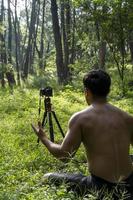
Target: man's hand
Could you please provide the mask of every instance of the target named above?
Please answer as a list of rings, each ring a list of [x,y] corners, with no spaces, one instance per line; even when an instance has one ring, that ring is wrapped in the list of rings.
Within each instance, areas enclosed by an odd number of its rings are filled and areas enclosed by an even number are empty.
[[[44,138],[45,136],[46,138],[46,135],[42,128],[41,122],[38,122],[38,126],[37,127],[33,124],[31,124],[32,128],[36,134],[39,138],[40,139]]]
[[[81,136],[81,131],[80,120],[79,115],[74,115],[71,119],[69,123],[69,128],[65,137],[62,143],[63,144],[56,144],[51,141],[47,137],[44,131],[43,130],[40,122],[38,123],[38,127],[37,127],[32,124],[32,127],[34,131],[38,137],[41,141],[46,147],[52,155],[62,161],[68,161],[68,158],[72,158],[71,157],[72,154],[73,156],[79,147],[82,141]]]

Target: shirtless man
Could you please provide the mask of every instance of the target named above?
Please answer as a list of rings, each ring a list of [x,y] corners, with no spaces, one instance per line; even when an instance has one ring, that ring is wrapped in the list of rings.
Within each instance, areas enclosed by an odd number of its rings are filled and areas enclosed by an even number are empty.
[[[39,138],[53,156],[63,161],[66,161],[74,155],[78,149],[81,143],[83,143],[86,150],[87,157],[89,169],[91,176],[86,177],[82,175],[71,175],[54,173],[49,174],[49,177],[59,179],[64,179],[67,183],[78,184],[80,191],[85,192],[85,189],[88,190],[95,187],[98,190],[105,186],[110,191],[116,186],[121,185],[125,187],[129,193],[130,197],[129,199],[133,199],[133,196],[131,197],[133,190],[133,169],[131,159],[129,155],[130,144],[133,144],[133,117],[125,112],[107,102],[107,96],[110,90],[111,80],[109,75],[105,72],[101,70],[94,70],[85,75],[83,80],[85,96],[87,102],[90,106],[86,109],[73,115],[69,122],[69,128],[67,133],[61,145],[51,142],[47,137],[45,133],[42,129],[40,122],[38,128],[32,125],[33,129]]]

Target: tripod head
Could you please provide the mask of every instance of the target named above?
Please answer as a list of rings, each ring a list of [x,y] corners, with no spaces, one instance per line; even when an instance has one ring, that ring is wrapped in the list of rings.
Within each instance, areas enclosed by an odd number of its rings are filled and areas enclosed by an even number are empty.
[[[40,96],[51,97],[53,96],[53,91],[51,87],[47,87],[45,88],[41,88],[40,91]]]
[[[41,88],[39,92],[39,98],[40,96],[39,101],[39,106],[38,113],[39,111],[39,116],[40,118],[41,108],[41,97],[44,97],[44,101],[45,113],[46,111],[50,112],[51,110],[51,104],[52,106],[51,102],[51,98],[49,98],[53,96],[53,91],[51,87],[47,87],[45,88]]]

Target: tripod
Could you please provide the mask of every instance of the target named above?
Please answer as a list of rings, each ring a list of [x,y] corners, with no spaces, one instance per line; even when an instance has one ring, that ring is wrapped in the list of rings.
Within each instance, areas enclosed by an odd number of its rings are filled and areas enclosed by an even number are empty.
[[[49,127],[50,139],[53,143],[54,141],[54,131],[53,127],[52,116],[53,116],[57,125],[59,129],[61,134],[63,137],[64,138],[65,136],[62,129],[60,124],[57,118],[55,111],[52,110],[52,106],[50,97],[46,97],[45,95],[44,101],[45,113],[44,111],[42,123],[42,127],[44,127],[48,120]],[[39,114],[40,116],[41,106],[41,100],[40,98],[39,109]],[[37,142],[39,143],[39,137]]]

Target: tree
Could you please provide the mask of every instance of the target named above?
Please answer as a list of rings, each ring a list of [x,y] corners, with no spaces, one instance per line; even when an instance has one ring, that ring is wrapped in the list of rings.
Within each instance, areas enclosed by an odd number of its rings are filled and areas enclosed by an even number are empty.
[[[68,14],[69,10],[68,12],[69,8],[69,2],[65,2],[64,0],[61,0],[61,27],[63,48],[63,54],[64,68],[66,80],[70,79],[69,78],[69,66],[68,68],[69,62],[69,47],[70,45],[69,46],[70,39],[69,41],[70,34],[69,30],[71,29],[69,29],[70,23],[70,15]]]
[[[64,71],[63,55],[62,47],[61,36],[59,24],[58,13],[57,3],[56,0],[51,0],[51,10],[52,16],[53,30],[55,42],[56,54],[56,60],[57,70],[58,80],[59,84],[65,83],[66,81],[66,79]]]
[[[35,50],[34,45],[35,45],[34,41],[35,31],[36,29],[35,28],[37,16],[36,8],[38,4],[38,1],[37,0],[33,0],[32,3],[31,17],[30,20],[29,31],[28,44],[25,55],[25,58],[23,70],[24,70],[23,73],[24,73],[23,76],[24,79],[27,79],[28,77],[29,70],[31,66],[31,63],[33,63],[34,57],[33,58],[34,53],[33,51]]]
[[[72,40],[71,45],[71,47],[70,52],[71,50],[70,59],[70,64],[74,64],[75,58],[75,45],[76,41],[75,34],[76,29],[75,31],[76,27],[76,18],[75,20],[76,13],[75,8],[73,8],[72,15],[72,34],[71,39],[72,37],[71,42]]]
[[[12,63],[12,24],[11,13],[10,0],[8,0],[8,28],[9,26],[8,31],[8,57],[9,63]]]
[[[15,15],[14,24],[15,38],[15,54],[16,62],[17,76],[17,81],[19,86],[20,84],[20,69],[19,64],[20,66],[19,59],[19,54],[20,48],[18,39],[19,31],[18,33],[19,27],[18,19],[17,12],[17,0],[15,0]]]
[[[40,42],[40,48],[37,47],[37,43],[36,45],[36,49],[38,54],[39,60],[39,65],[40,69],[45,69],[46,64],[46,60],[44,60],[44,49],[45,51],[44,45],[44,41],[45,31],[44,33],[45,29],[45,14],[46,0],[43,0],[42,9],[42,20],[41,27]],[[39,4],[40,6],[40,1]]]

